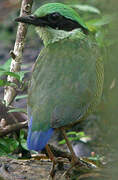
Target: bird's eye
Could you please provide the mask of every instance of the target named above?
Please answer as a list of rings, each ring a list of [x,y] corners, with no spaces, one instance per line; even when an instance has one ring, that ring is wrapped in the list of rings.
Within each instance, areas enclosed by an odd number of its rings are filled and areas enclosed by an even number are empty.
[[[60,15],[59,13],[53,13],[48,15],[48,20],[52,22],[55,22],[59,20],[61,16]]]

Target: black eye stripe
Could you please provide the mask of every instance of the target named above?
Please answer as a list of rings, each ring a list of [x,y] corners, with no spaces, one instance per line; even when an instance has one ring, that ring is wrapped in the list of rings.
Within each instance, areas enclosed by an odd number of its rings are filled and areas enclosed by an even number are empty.
[[[46,26],[46,25],[52,27],[53,29],[57,29],[58,28],[59,30],[72,31],[74,29],[80,28],[85,34],[88,34],[88,30],[86,29],[81,25],[77,22],[68,18],[67,18],[63,16],[59,13],[58,12],[54,12],[54,13],[46,15],[46,16],[39,18],[45,21],[45,25],[44,26]]]

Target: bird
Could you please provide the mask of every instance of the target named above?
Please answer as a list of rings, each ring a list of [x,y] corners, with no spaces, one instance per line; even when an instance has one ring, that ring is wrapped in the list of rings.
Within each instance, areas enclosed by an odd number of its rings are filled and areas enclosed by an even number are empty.
[[[104,70],[103,59],[101,55],[100,49],[92,36],[90,31],[88,27],[84,21],[76,11],[69,6],[65,4],[59,3],[47,3],[38,8],[33,14],[26,16],[17,17],[16,20],[17,22],[24,23],[31,25],[35,27],[38,34],[43,41],[44,46],[39,55],[35,63],[30,82],[29,86],[28,95],[28,115],[29,121],[28,130],[27,145],[29,150],[41,151],[45,146],[52,161],[54,160],[52,153],[48,145],[48,141],[53,137],[55,130],[60,131],[63,135],[65,139],[69,149],[72,154],[72,159],[75,163],[77,158],[71,144],[68,139],[66,133],[66,129],[71,127],[77,124],[95,110],[100,101],[102,94],[104,78]]]

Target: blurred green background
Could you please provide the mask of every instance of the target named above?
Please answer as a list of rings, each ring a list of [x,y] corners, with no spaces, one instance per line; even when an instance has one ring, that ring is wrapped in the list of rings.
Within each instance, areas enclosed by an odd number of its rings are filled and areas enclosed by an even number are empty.
[[[98,29],[95,35],[103,50],[104,61],[105,71],[105,77],[103,95],[101,103],[98,108],[96,114],[97,118],[94,119],[96,123],[89,123],[85,126],[85,130],[90,128],[93,135],[97,140],[98,144],[97,145],[97,150],[101,152],[105,157],[109,163],[104,170],[106,174],[110,175],[113,180],[116,180],[118,176],[118,154],[117,156],[118,148],[118,23],[117,19],[118,15],[118,1],[116,0],[69,0],[57,0],[59,2],[63,2],[67,4],[78,5],[90,5],[96,8],[100,12],[90,12],[90,7],[88,11],[86,11],[77,9],[80,15],[84,18],[86,22],[96,19],[101,19],[105,17],[105,22],[100,30]],[[15,0],[0,0],[0,64],[2,65],[9,57],[9,51],[13,48],[15,40],[17,25],[14,20],[19,14],[20,5],[21,1]],[[22,70],[31,70],[33,62],[34,62],[40,50],[43,46],[42,41],[38,39],[36,33],[34,33],[34,29],[31,27],[29,27],[24,53],[23,61],[23,65]],[[53,0],[35,0],[33,6],[33,11],[39,6],[47,2],[57,2]],[[19,101],[15,103],[19,107],[26,107],[26,101]],[[3,88],[0,87],[0,98],[3,99]],[[97,129],[98,132],[96,132],[96,125]],[[108,19],[108,23],[106,23]]]

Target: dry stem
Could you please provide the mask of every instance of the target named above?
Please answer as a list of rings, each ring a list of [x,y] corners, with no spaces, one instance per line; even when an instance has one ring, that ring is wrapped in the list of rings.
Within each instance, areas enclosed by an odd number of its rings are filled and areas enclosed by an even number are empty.
[[[3,128],[1,129],[0,130],[0,137],[4,136],[12,132],[19,130],[23,128],[26,128],[28,125],[28,121],[24,121],[26,122],[22,122],[11,125],[6,126],[3,130]]]
[[[21,67],[22,59],[22,55],[24,47],[26,32],[27,34],[27,25],[23,23],[19,23],[19,24],[16,37],[16,41],[14,47],[14,51],[11,51],[11,56],[12,58],[10,70],[12,72],[19,72]],[[15,87],[7,86],[6,88],[5,86],[4,99],[5,101],[7,106],[14,100],[14,96],[15,97],[17,92],[16,91]],[[31,13],[31,9],[33,1],[34,0],[22,0],[22,2],[20,16],[23,16],[27,15]],[[9,76],[8,77],[8,81],[13,83],[18,84],[18,80],[16,78]]]

